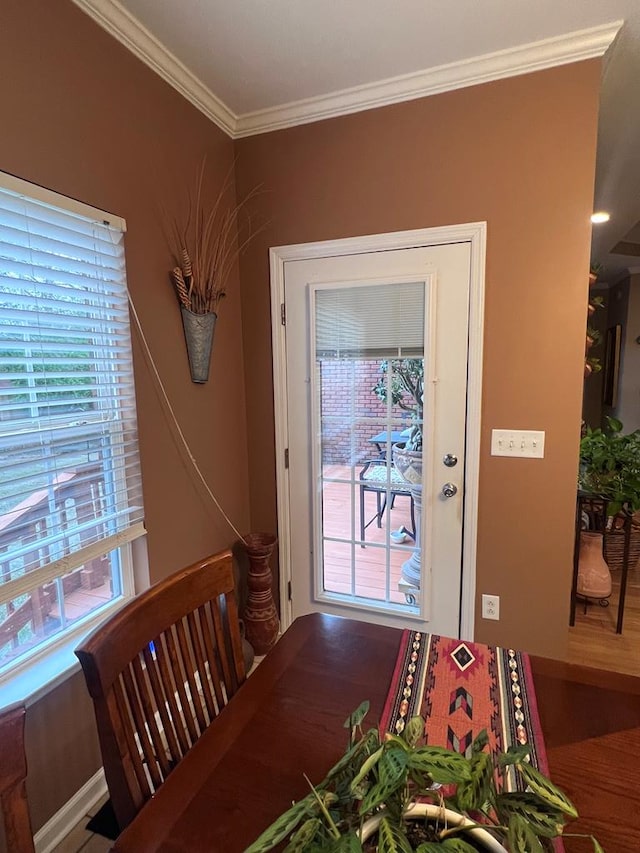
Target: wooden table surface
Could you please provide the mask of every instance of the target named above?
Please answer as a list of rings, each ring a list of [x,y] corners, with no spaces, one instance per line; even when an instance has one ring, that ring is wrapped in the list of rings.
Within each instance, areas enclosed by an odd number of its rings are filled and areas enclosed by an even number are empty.
[[[123,853],[178,853],[240,853],[279,814],[308,791],[303,772],[313,780],[321,779],[346,747],[347,734],[341,723],[366,698],[372,703],[367,722],[374,725],[380,718],[396,659],[401,631],[315,613],[297,620],[143,810],[117,840],[114,850]],[[638,853],[640,849],[640,679],[532,657],[535,686],[552,779],[571,796],[581,815],[571,831],[594,832],[607,853]],[[583,839],[565,839],[566,853],[580,853],[593,849]]]

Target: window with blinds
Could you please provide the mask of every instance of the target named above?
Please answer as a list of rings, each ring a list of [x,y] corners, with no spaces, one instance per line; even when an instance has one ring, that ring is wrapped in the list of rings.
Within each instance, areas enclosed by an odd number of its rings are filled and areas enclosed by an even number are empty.
[[[144,533],[124,251],[124,221],[11,177],[0,174],[0,672],[101,613],[106,606],[128,592],[128,543]]]
[[[422,357],[424,350],[424,321],[425,309],[424,282],[399,282],[384,284],[379,283],[368,285],[318,287],[315,292],[316,357],[321,358],[371,358]]]

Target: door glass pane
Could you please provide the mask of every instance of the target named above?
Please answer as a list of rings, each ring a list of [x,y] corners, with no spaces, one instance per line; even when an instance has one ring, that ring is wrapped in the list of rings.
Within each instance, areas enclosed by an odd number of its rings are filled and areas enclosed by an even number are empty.
[[[317,441],[314,463],[316,537],[315,592],[317,600],[329,600],[346,605],[393,612],[420,613],[419,593],[420,564],[417,508],[420,504],[422,447],[425,304],[425,282],[404,282],[356,285],[316,285],[311,292],[314,323],[313,416]],[[394,460],[396,444],[411,450],[412,467],[407,474]]]

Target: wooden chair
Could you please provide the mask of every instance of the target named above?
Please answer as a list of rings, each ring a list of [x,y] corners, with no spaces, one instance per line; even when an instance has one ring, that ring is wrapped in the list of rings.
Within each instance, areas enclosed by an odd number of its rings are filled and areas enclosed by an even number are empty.
[[[245,672],[235,593],[231,551],[226,551],[189,566],[145,591],[89,636],[77,651],[94,706],[104,768],[112,803],[120,828],[124,829],[244,682]]]
[[[34,845],[26,792],[26,782],[27,768],[24,744],[24,731],[25,709],[23,704],[11,706],[0,714],[0,803],[3,817],[7,850],[13,853],[34,853]]]

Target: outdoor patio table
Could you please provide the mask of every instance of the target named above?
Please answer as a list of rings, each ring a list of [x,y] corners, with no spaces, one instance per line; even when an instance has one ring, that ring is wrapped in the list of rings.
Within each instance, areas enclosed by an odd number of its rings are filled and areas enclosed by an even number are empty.
[[[390,437],[390,441],[391,445],[406,441],[410,431],[406,429],[402,431],[391,431],[391,434],[387,431],[382,431],[368,439],[369,443],[375,444],[378,451],[381,456],[385,456],[388,442]]]

